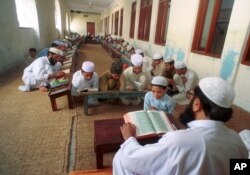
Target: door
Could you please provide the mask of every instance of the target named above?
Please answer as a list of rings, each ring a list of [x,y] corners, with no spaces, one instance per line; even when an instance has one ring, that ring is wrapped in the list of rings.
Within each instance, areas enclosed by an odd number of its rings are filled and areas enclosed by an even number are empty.
[[[95,23],[93,22],[87,22],[87,33],[90,33],[92,35],[93,33],[95,37]]]

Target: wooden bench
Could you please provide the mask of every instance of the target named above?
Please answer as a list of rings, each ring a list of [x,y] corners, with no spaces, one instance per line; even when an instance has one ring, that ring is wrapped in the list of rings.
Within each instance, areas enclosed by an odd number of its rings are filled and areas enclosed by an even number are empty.
[[[83,110],[85,115],[88,115],[88,99],[91,98],[96,98],[96,99],[100,98],[104,99],[125,98],[140,97],[144,97],[147,91],[108,91],[104,92],[82,92],[81,95],[83,95],[84,99]]]

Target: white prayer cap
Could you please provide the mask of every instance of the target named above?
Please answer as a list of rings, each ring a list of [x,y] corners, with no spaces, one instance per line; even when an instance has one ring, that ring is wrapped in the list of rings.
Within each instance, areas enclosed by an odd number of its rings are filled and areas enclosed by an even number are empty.
[[[127,47],[127,51],[129,51],[133,48],[132,45],[128,45]]]
[[[141,55],[137,54],[133,54],[131,57],[131,61],[134,66],[141,66],[143,63],[143,57]]]
[[[170,58],[165,58],[164,61],[165,63],[169,63],[174,61],[174,59]]]
[[[153,59],[156,60],[160,59],[164,56],[163,55],[159,53],[155,53],[153,56]]]
[[[64,56],[64,53],[61,49],[60,52],[59,56],[60,54],[60,56]]]
[[[156,76],[152,79],[151,84],[155,85],[166,86],[164,87],[168,86],[168,82],[166,78],[162,76]]]
[[[53,47],[50,47],[49,52],[55,53],[56,54],[61,55],[61,50],[58,49]]]
[[[135,49],[135,53],[138,54],[142,54],[144,52],[140,49]]]
[[[182,61],[177,61],[174,65],[175,69],[182,69],[186,67],[185,63]]]
[[[125,46],[129,44],[125,41],[124,41],[122,45],[125,47]]]
[[[204,78],[199,82],[199,86],[201,90],[209,100],[210,100],[219,106],[225,108],[231,108],[234,99],[235,93],[231,85],[226,81],[221,78],[217,77],[206,77],[208,78]]]
[[[85,72],[94,72],[95,65],[93,64],[95,63],[88,61],[84,61],[86,62],[83,62],[82,66],[82,70]]]

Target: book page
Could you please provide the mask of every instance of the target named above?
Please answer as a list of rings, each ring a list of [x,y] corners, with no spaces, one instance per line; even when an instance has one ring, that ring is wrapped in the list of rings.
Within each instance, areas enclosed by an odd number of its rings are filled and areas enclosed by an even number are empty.
[[[136,125],[136,136],[148,135],[154,133],[155,133],[155,131],[152,123],[146,111],[137,111],[133,112],[129,112],[126,116],[131,118],[129,119],[127,119],[127,121]],[[126,122],[126,118],[125,120],[125,122]]]
[[[152,122],[155,130],[156,130],[156,133],[163,133],[173,130],[172,124],[170,122],[167,118],[166,114],[162,111],[147,111]]]

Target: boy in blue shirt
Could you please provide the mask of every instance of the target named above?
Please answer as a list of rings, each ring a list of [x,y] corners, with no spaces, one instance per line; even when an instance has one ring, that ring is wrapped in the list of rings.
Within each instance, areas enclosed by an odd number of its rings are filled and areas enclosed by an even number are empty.
[[[166,94],[168,83],[166,78],[162,76],[156,76],[152,79],[151,84],[151,91],[146,93],[144,100],[144,110],[156,110],[163,111],[167,114],[168,114],[172,115],[174,111],[176,103],[171,97]]]

